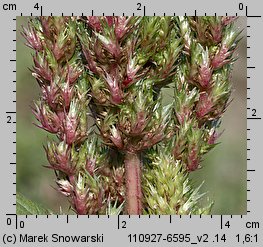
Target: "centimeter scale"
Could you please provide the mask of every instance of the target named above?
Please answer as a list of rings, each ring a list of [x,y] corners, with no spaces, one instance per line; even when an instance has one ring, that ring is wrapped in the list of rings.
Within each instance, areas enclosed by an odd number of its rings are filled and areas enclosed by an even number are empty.
[[[1,213],[1,246],[101,246],[111,246],[123,244],[127,246],[146,246],[150,245],[173,246],[188,246],[192,245],[205,246],[263,246],[263,231],[262,194],[261,189],[263,185],[261,177],[263,170],[260,160],[261,139],[263,134],[260,130],[262,110],[260,74],[259,70],[262,34],[262,20],[261,15],[251,15],[259,12],[261,2],[254,3],[236,2],[231,4],[224,0],[214,3],[207,1],[194,2],[186,1],[177,3],[167,0],[155,3],[148,1],[121,2],[116,0],[107,3],[80,1],[72,2],[30,1],[23,2],[8,1],[2,2],[0,6],[2,26],[1,48],[2,47],[1,71],[2,79],[1,100],[2,144]],[[247,20],[247,215],[212,215],[208,216],[196,215],[183,216],[171,215],[129,216],[124,215],[112,216],[42,215],[16,216],[16,104],[16,16],[39,16],[42,15],[49,16],[104,15],[130,15],[153,16],[168,15],[209,16],[213,15],[246,16]]]

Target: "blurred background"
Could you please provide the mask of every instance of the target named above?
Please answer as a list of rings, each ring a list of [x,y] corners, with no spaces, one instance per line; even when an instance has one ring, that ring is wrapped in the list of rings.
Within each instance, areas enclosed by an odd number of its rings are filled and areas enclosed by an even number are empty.
[[[221,131],[225,130],[219,140],[220,144],[206,155],[202,164],[203,168],[190,174],[195,187],[205,180],[202,190],[214,203],[211,214],[246,214],[246,142],[246,65],[246,17],[240,17],[236,23],[237,28],[244,29],[242,34],[243,38],[240,43],[235,55],[239,57],[235,64],[232,76],[233,87],[232,102],[228,108],[222,120]],[[69,205],[66,198],[56,191],[55,176],[53,171],[43,167],[47,162],[43,146],[46,142],[47,138],[53,138],[53,136],[33,125],[34,119],[30,106],[33,105],[33,101],[39,97],[39,90],[38,85],[32,76],[29,70],[32,66],[32,50],[24,45],[25,41],[21,36],[21,25],[27,26],[27,18],[18,16],[17,21],[17,119],[17,191],[22,193],[28,198],[34,201],[38,202],[57,213],[61,211],[66,214],[73,214],[69,209]]]

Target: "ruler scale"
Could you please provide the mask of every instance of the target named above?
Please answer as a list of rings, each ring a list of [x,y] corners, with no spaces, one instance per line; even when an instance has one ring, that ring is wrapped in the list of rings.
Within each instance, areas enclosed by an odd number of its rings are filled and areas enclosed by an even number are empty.
[[[1,246],[107,246],[121,245],[130,246],[154,245],[169,246],[263,246],[263,214],[262,210],[263,206],[261,187],[263,189],[261,153],[263,133],[262,127],[262,77],[260,73],[262,48],[262,29],[261,2],[237,1],[231,2],[223,0],[213,3],[209,1],[185,1],[179,2],[165,0],[153,3],[149,1],[131,1],[127,2],[114,0],[104,3],[100,1],[89,2],[85,1],[28,1],[24,2],[14,1],[2,1],[0,6],[2,26],[1,53],[1,118],[2,122],[1,135],[2,139],[1,152],[2,157],[1,196]],[[208,16],[212,15],[217,16],[223,15],[230,16],[247,16],[247,61],[247,215],[214,215],[206,216],[198,215],[180,216],[175,215],[109,216],[45,215],[16,215],[16,59],[16,34],[17,30],[16,21],[16,16],[40,16],[38,15],[49,16],[114,15],[146,15],[152,16],[165,15]]]

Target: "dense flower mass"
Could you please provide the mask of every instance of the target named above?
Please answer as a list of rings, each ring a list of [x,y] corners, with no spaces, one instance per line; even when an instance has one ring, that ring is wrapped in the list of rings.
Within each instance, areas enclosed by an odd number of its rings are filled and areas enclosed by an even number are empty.
[[[221,118],[229,102],[231,91],[230,74],[234,60],[233,55],[237,45],[240,32],[236,32],[233,23],[237,17],[114,17],[82,16],[80,17],[39,17],[30,19],[28,28],[23,28],[22,33],[29,47],[34,49],[32,74],[36,79],[41,89],[41,94],[32,109],[37,121],[37,126],[57,136],[57,138],[48,142],[45,149],[50,168],[56,171],[58,191],[68,197],[74,211],[78,214],[198,214],[210,213],[211,203],[203,208],[199,204],[199,188],[193,189],[188,177],[189,173],[200,168],[203,157],[216,143]],[[163,104],[164,88],[173,94],[169,104]]]

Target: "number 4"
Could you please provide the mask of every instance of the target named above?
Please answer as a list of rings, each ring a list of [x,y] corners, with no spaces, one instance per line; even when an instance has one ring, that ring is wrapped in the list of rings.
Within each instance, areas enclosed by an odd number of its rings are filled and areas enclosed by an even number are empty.
[[[37,2],[34,6],[34,8],[38,10],[39,8],[39,4]]]
[[[230,226],[230,222],[228,220],[225,224],[225,225],[228,229]]]

